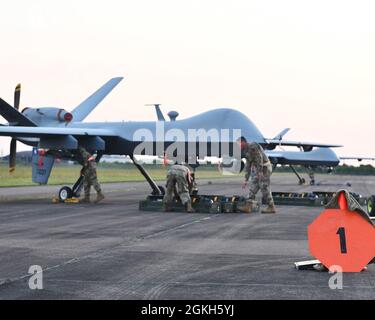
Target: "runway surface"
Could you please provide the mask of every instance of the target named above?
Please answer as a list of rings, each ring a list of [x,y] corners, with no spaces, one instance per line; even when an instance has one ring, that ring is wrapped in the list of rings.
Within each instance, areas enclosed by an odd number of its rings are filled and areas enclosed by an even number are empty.
[[[0,215],[0,299],[335,299],[375,299],[375,266],[370,266],[367,271],[357,274],[344,274],[344,290],[331,290],[328,284],[331,274],[312,271],[296,271],[293,262],[311,259],[307,242],[307,227],[323,209],[321,208],[279,206],[277,215],[245,214],[225,214],[147,213],[138,211],[138,201],[145,198],[150,189],[145,183],[103,184],[106,200],[99,204],[51,204],[51,198],[60,188],[55,186],[0,189],[1,198]],[[277,173],[273,177],[273,191],[337,191],[349,180],[353,185],[349,190],[366,195],[375,194],[375,177],[318,176],[321,186],[297,186],[295,176]],[[240,179],[225,180],[201,181],[200,192],[231,195],[243,193]],[[43,269],[43,290],[30,290],[28,269],[33,265],[40,265]]]

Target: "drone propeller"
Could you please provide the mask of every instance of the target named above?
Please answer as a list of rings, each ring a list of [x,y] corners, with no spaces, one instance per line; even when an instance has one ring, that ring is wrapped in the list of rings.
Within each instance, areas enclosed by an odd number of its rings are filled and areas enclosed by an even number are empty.
[[[9,173],[12,174],[15,170],[16,164],[17,144],[17,140],[14,138],[12,138],[10,145],[9,164]],[[20,104],[21,88],[21,84],[18,84],[15,89],[14,96],[14,107],[18,112]]]

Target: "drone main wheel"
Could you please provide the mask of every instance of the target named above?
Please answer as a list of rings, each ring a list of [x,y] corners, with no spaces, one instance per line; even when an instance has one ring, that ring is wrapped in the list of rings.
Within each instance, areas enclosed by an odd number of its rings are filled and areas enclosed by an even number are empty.
[[[72,197],[73,196],[73,192],[71,188],[66,186],[65,186],[60,189],[58,194],[60,201],[64,202],[66,200]]]

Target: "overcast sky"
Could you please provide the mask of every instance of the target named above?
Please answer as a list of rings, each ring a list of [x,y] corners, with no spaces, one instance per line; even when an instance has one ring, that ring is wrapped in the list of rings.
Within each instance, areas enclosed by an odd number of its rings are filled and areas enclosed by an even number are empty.
[[[54,106],[71,110],[111,77],[124,75],[125,79],[98,107],[86,121],[155,120],[154,110],[143,105],[151,103],[162,103],[165,111],[178,110],[182,119],[216,107],[230,107],[242,111],[252,120],[266,137],[272,137],[286,127],[292,128],[286,139],[342,144],[346,146],[336,152],[341,156],[356,155],[375,156],[374,140],[375,126],[375,1],[316,0],[312,1],[294,0],[191,0],[83,1],[19,0],[2,2],[0,25],[0,96],[12,103],[14,86],[20,81],[23,85],[21,107]],[[8,148],[8,138],[1,138],[0,148],[5,155]]]

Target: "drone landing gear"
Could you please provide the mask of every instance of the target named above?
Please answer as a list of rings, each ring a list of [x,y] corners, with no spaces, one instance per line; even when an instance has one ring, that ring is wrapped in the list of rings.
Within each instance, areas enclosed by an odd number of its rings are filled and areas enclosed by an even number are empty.
[[[165,188],[161,186],[158,186],[149,174],[142,165],[140,165],[134,157],[132,154],[130,157],[133,162],[133,163],[143,176],[149,184],[152,189],[152,191],[151,195],[157,196],[158,195],[165,195]]]
[[[306,180],[300,176],[296,169],[295,169],[293,165],[290,165],[291,170],[294,172],[297,177],[299,181],[299,185],[304,185],[306,182]]]
[[[83,185],[84,176],[80,176],[72,188],[65,186],[63,187],[59,190],[58,197],[61,202],[64,202],[68,200],[69,199],[75,198],[79,198],[80,197],[80,193],[82,189]]]
[[[313,173],[309,173],[310,183],[311,186],[314,186],[315,184],[315,174]]]

